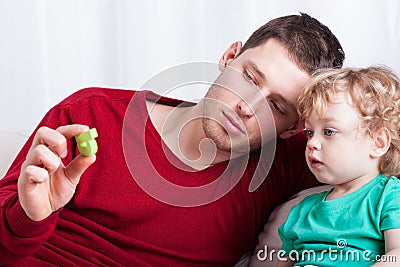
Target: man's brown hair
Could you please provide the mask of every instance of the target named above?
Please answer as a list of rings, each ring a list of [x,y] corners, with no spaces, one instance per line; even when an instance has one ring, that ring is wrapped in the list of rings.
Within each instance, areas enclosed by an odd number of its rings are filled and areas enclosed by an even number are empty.
[[[300,13],[300,15],[292,15],[279,17],[268,22],[253,33],[245,43],[241,52],[242,53],[248,49],[263,45],[268,39],[273,38],[281,43],[287,50],[293,61],[303,70],[311,75],[315,70],[323,68],[341,68],[345,57],[345,54],[338,40],[328,27],[327,27],[314,18],[304,13]]]

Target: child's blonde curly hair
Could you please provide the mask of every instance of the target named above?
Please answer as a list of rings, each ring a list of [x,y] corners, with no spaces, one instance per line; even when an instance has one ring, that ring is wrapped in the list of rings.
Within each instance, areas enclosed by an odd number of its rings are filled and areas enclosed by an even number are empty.
[[[386,154],[382,156],[379,162],[379,171],[388,176],[395,176],[399,177],[400,171],[400,80],[393,71],[384,66],[374,66],[366,68],[358,68],[328,69],[319,71],[314,74],[310,82],[305,88],[300,96],[298,101],[297,110],[301,119],[308,118],[314,109],[320,116],[325,112],[328,102],[333,103],[331,96],[340,93],[346,93],[351,99],[352,105],[356,107],[362,116],[364,123],[361,128],[366,128],[372,137],[377,129],[386,128],[390,134],[391,138],[390,146]]]

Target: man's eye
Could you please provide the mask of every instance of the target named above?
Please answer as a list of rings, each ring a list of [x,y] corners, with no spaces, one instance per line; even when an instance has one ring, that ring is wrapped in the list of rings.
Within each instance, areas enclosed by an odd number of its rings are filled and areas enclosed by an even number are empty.
[[[333,130],[329,129],[325,129],[324,131],[324,135],[328,136],[332,136],[336,134],[337,132]]]
[[[308,129],[304,129],[303,131],[306,135],[308,138],[314,137],[313,136],[313,131]]]
[[[285,114],[283,111],[275,101],[271,100],[270,101],[270,102],[273,108],[278,112],[282,114]]]
[[[244,70],[243,75],[245,79],[249,81],[255,85],[257,85],[255,81],[252,76],[251,76],[247,70]]]

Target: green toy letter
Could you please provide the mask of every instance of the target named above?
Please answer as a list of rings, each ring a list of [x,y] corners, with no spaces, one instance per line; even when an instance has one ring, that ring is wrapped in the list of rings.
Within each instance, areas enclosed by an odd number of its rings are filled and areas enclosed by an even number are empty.
[[[96,128],[93,128],[88,131],[82,133],[75,137],[76,143],[77,141],[78,148],[81,154],[85,156],[89,156],[94,154],[97,152],[98,148],[96,140],[94,138],[98,137],[98,134]]]

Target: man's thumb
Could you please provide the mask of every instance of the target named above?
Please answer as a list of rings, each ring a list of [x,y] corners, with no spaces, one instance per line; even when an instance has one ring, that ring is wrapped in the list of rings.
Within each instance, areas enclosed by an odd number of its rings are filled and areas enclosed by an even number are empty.
[[[79,155],[75,158],[75,159],[71,161],[64,171],[66,176],[73,184],[77,185],[81,176],[89,166],[91,166],[96,160],[96,155],[87,156]]]

